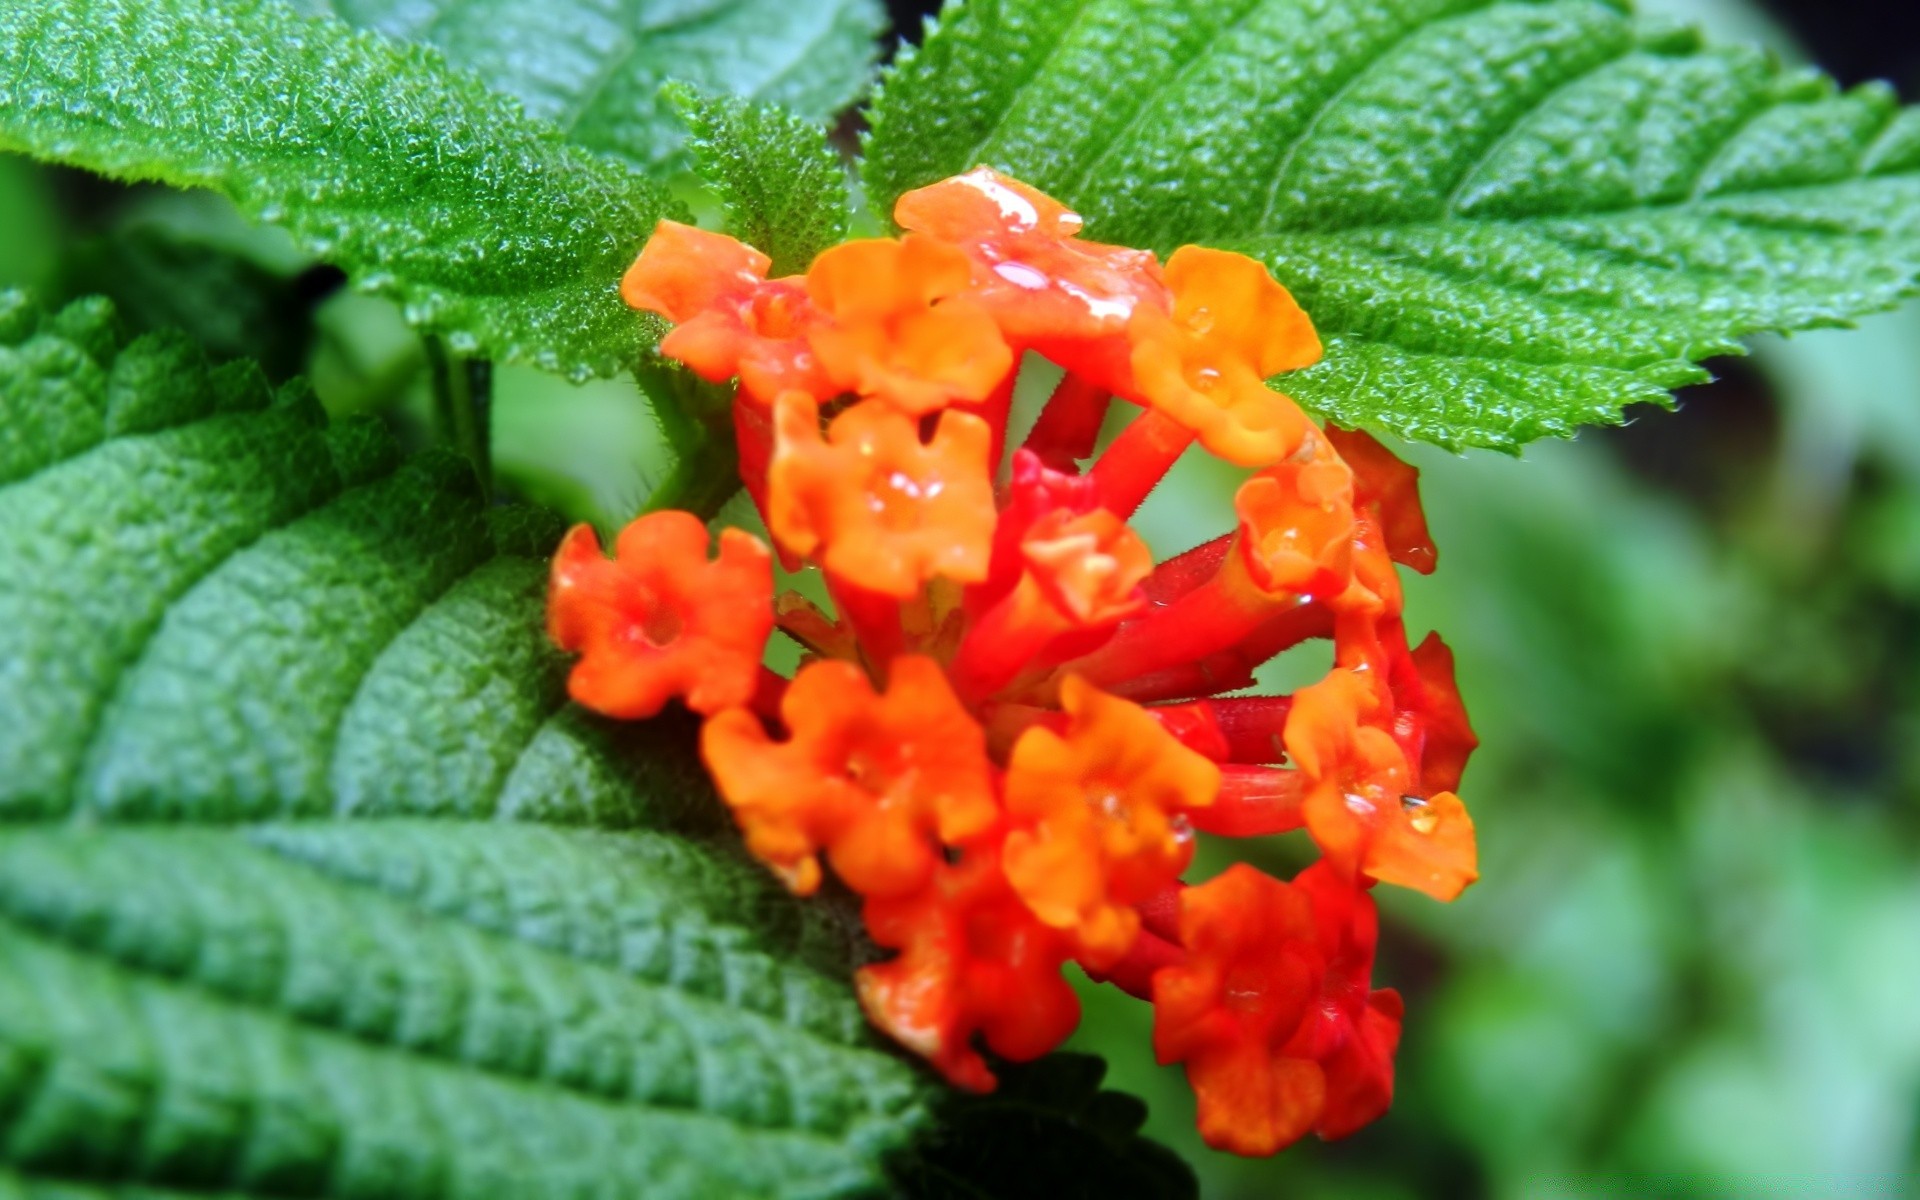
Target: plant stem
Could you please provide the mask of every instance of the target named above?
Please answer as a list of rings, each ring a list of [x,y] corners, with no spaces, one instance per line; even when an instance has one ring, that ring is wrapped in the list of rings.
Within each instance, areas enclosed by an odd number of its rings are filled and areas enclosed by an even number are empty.
[[[490,445],[493,370],[490,360],[459,356],[448,350],[441,338],[429,336],[425,341],[432,375],[436,412],[442,438],[454,446],[471,461],[485,493],[490,497],[493,491]]]

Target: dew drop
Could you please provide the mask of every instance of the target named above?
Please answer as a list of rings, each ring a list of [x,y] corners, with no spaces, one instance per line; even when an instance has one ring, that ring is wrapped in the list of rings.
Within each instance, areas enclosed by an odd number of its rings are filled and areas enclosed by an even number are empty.
[[[1015,286],[1028,290],[1037,291],[1047,289],[1051,280],[1045,273],[1024,263],[1012,261],[1003,261],[993,267],[994,273]]]
[[[1431,834],[1438,825],[1438,815],[1431,808],[1427,799],[1410,795],[1402,795],[1401,802],[1403,811],[1408,814],[1410,826],[1419,834]]]

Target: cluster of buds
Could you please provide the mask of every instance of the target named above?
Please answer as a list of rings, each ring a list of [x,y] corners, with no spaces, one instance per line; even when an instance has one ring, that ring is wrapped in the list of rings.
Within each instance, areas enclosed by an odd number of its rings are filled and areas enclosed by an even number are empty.
[[[705,717],[701,753],[750,850],[798,894],[813,893],[830,871],[860,898],[869,935],[895,956],[860,970],[856,988],[871,1021],[965,1089],[994,1086],[983,1051],[1023,1061],[1059,1045],[1079,1020],[1067,962],[1153,1004],[1156,1055],[1186,1067],[1208,1143],[1245,1154],[1269,1154],[1310,1131],[1337,1138],[1376,1118],[1389,1103],[1402,1006],[1396,992],[1372,989],[1376,881],[1451,899],[1476,877],[1473,827],[1454,790],[1474,742],[1439,639],[1409,648],[1395,563],[1426,572],[1434,562],[1412,470],[1366,434],[1319,427],[1265,379],[1316,361],[1321,347],[1306,315],[1255,259],[1189,245],[1161,264],[1151,253],[1081,240],[1079,216],[1030,188],[984,168],[902,196],[894,213],[903,237],[854,241],[821,253],[803,276],[767,279],[768,258],[729,237],[662,222],[622,284],[627,302],[674,323],[660,350],[712,382],[738,381],[732,411],[744,482],[786,566],[819,568],[834,612],[775,589],[773,549],[737,528],[710,535],[691,513],[653,512],[627,527],[609,560],[588,527],[570,532],[552,569],[551,632],[579,657],[570,686],[578,702],[616,717],[647,718],[675,698]],[[1234,529],[1159,565],[1127,520],[1192,443],[1252,473],[1236,496]],[[1197,836],[1264,837],[1305,829],[1321,857],[1287,882],[1241,865],[1193,887],[1182,882]],[[1257,666],[1311,637],[1332,639],[1336,664],[1324,679],[1289,696],[1243,695]],[[1015,376],[1030,352],[1066,372],[1021,444],[1006,454]],[[791,680],[763,665],[775,628],[805,651]],[[1116,399],[1138,411],[1096,459],[1098,436]]]

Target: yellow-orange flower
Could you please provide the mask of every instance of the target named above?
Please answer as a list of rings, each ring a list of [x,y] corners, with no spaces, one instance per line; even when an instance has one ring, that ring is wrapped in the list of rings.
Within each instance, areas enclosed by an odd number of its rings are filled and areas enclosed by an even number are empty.
[[[651,717],[677,696],[702,714],[746,703],[755,693],[764,648],[772,627],[772,560],[766,546],[751,535],[731,528],[720,534],[718,559],[708,561],[709,534],[698,518],[677,511],[645,515],[626,527],[615,542],[615,559],[605,558],[593,529],[583,524],[570,529],[552,564],[548,614],[550,635],[563,650],[582,652],[569,677],[570,695],[582,705],[607,715],[629,719]]]
[[[1192,432],[1209,451],[1239,466],[1265,467],[1295,453],[1314,432],[1311,422],[1292,400],[1264,384],[1268,375],[1312,364],[1320,356],[1319,340],[1305,314],[1259,262],[1241,255],[1189,246],[1177,251],[1167,264],[1166,279],[1172,295],[1171,313],[1145,306],[1133,316],[1131,369],[1142,400]]]
[[[1015,825],[1005,844],[1006,872],[1015,890],[1044,923],[1073,932],[1079,956],[1094,966],[1109,965],[1127,951],[1140,926],[1133,906],[1175,881],[1192,855],[1192,836],[1179,813],[1211,804],[1220,785],[1220,768],[1185,746],[1140,706],[1104,693],[1074,676],[1061,688],[1061,703],[1069,717],[1064,734],[1035,725],[1013,745],[1005,786],[1006,809]]]
[[[1143,401],[1191,432],[1208,451],[1238,466],[1263,467],[1292,454],[1312,432],[1311,423],[1290,399],[1266,386],[1261,376],[1242,360],[1218,356],[1197,340],[1180,334],[1157,315],[1140,319],[1129,362]]]
[[[905,236],[852,242],[820,254],[804,275],[768,280],[769,259],[735,239],[663,222],[622,285],[627,302],[676,322],[661,350],[710,380],[739,379],[732,420],[741,480],[789,568],[819,568],[832,612],[791,595],[771,604],[767,549],[731,533],[713,565],[694,517],[640,526],[655,543],[607,563],[584,530],[571,535],[555,567],[554,636],[584,650],[574,694],[608,711],[649,712],[676,694],[708,714],[701,752],[751,851],[798,893],[817,890],[829,868],[860,896],[867,933],[897,956],[857,971],[858,997],[872,1022],[964,1089],[994,1085],[983,1051],[1019,1061],[1046,1053],[1070,1033],[1079,1011],[1064,963],[1155,1004],[1155,1052],[1186,1067],[1210,1145],[1266,1154],[1307,1132],[1340,1137],[1380,1115],[1391,1099],[1400,999],[1371,987],[1377,880],[1451,899],[1476,876],[1473,824],[1453,793],[1475,741],[1438,639],[1409,650],[1398,566],[1433,567],[1415,472],[1365,433],[1322,430],[1268,379],[1317,361],[1322,348],[1310,320],[1259,260],[1184,246],[1162,267],[1153,253],[1081,240],[1082,218],[1045,194],[984,167],[901,196],[893,213]],[[1126,522],[1194,444],[1257,473],[1235,495],[1236,526],[1159,565]],[[1193,889],[1182,882],[1196,826],[1217,837],[1312,836],[1322,858],[1287,884],[1241,866]],[[1331,637],[1334,671],[1293,696],[1230,696],[1287,647]],[[1064,372],[1009,460],[1014,373],[1031,352]],[[791,682],[758,664],[774,614],[806,656]],[[704,593],[702,570],[738,570],[748,618]],[[1143,409],[1102,447],[1115,402]]]
[[[834,417],[823,440],[817,404],[803,393],[786,393],[775,403],[776,445],[769,471],[768,519],[771,532],[784,550],[804,558],[817,557],[828,573],[865,589],[900,598],[910,597],[935,575],[969,583],[986,577],[996,513],[988,464],[991,430],[981,418],[954,410],[941,414],[932,440],[922,443],[918,422],[877,401],[860,402]]]
[[[874,239],[849,242],[822,253],[807,272],[806,286],[815,306],[830,319],[813,328],[810,341],[828,378],[840,389],[879,398],[908,415],[921,416],[955,403],[983,401],[1010,376],[1014,359],[993,319],[966,292],[971,266],[960,251],[929,239],[910,236],[902,240]]]
[[[1341,871],[1420,890],[1442,901],[1453,899],[1477,878],[1477,858],[1472,821],[1457,796],[1450,792],[1420,795],[1405,754],[1391,733],[1379,724],[1387,708],[1379,680],[1345,669],[1334,669],[1325,679],[1296,693],[1283,733],[1287,751],[1310,782],[1303,810],[1306,826],[1329,863]]]
[[[1321,358],[1322,346],[1310,320],[1288,291],[1274,279],[1263,264],[1244,255],[1191,245],[1178,249],[1165,264],[1165,279],[1173,298],[1172,315],[1175,325],[1216,357],[1244,362],[1262,378],[1312,365]]]
[[[1143,602],[1138,586],[1153,568],[1151,553],[1139,536],[1123,521],[1104,508],[1077,514],[1062,508],[1040,518],[1029,529],[1021,544],[1028,577],[1069,627],[1088,628],[1110,624],[1136,611]]]
[[[790,736],[784,743],[772,740],[752,711],[734,709],[714,715],[703,728],[701,751],[722,796],[733,811],[752,853],[777,871],[794,891],[809,895],[822,879],[818,855],[823,849],[837,874],[854,890],[873,896],[901,895],[924,885],[941,856],[941,844],[954,844],[991,826],[998,816],[983,732],[954,697],[937,662],[909,655],[893,660],[887,692],[877,696],[860,668],[842,661],[818,661],[801,670],[781,701],[780,712]]]

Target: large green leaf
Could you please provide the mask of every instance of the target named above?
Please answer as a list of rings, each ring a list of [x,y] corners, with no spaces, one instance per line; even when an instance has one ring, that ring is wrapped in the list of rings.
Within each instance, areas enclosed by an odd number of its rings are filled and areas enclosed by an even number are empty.
[[[274,397],[250,366],[210,368],[180,339],[150,336],[120,347],[109,309],[85,304],[46,321],[14,303],[0,313],[0,772],[0,1196],[11,1169],[29,1182],[122,1183],[267,1195],[524,1198],[556,1195],[824,1196],[878,1187],[885,1157],[927,1123],[924,1076],[868,1033],[847,984],[849,942],[818,906],[801,906],[734,850],[679,720],[614,728],[565,703],[562,662],[542,635],[543,554],[559,531],[530,513],[489,513],[464,462],[438,452],[404,462],[374,424],[328,425],[302,390]]]
[[[1839,95],[1823,76],[1782,70],[1761,51],[1703,48],[1690,32],[1637,24],[1623,6],[1594,0],[1241,0],[1199,7],[1180,0],[969,0],[888,77],[876,107],[865,173],[875,201],[982,162],[998,166],[1076,205],[1095,237],[1168,250],[1191,241],[1258,254],[1295,291],[1327,337],[1326,362],[1280,383],[1324,415],[1442,444],[1508,448],[1590,422],[1616,422],[1627,403],[1666,400],[1666,389],[1702,378],[1698,359],[1738,350],[1741,334],[1833,324],[1892,303],[1920,273],[1920,116],[1878,85]]]
[[[519,98],[532,116],[554,123],[581,145],[615,154],[639,166],[656,166],[671,158],[684,131],[657,93],[669,78],[712,90],[778,103],[815,122],[828,118],[860,96],[868,84],[884,12],[874,0],[437,0],[298,0],[309,10],[326,12],[393,37],[436,45],[455,63],[473,69],[495,89]]]
[[[277,0],[39,0],[0,6],[0,146],[129,180],[150,180],[223,192],[249,215],[285,225],[302,248],[346,268],[364,288],[398,298],[414,323],[445,333],[454,348],[580,376],[611,373],[631,362],[645,341],[640,320],[617,299],[616,281],[658,219],[675,211],[659,188],[630,169],[565,143],[561,136],[429,49],[404,47],[333,20],[303,17]]]
[[[686,719],[610,724],[566,702],[563,660],[543,636],[544,558],[560,531],[543,513],[486,508],[465,460],[440,451],[405,460],[374,421],[329,423],[300,384],[274,395],[251,364],[211,367],[185,339],[152,334],[125,344],[110,306],[86,301],[51,317],[0,294],[0,806],[0,1197],[190,1196],[533,1200],[559,1196],[772,1197],[997,1195],[995,1147],[1020,1130],[1057,1130],[1061,1159],[1031,1177],[1046,1180],[1101,1149],[1110,1175],[1143,1166],[1159,1197],[1191,1196],[1191,1177],[1135,1135],[1143,1113],[1068,1060],[986,1103],[950,1094],[867,1028],[847,980],[866,947],[833,904],[796,901],[742,853],[692,749],[696,731]]]

